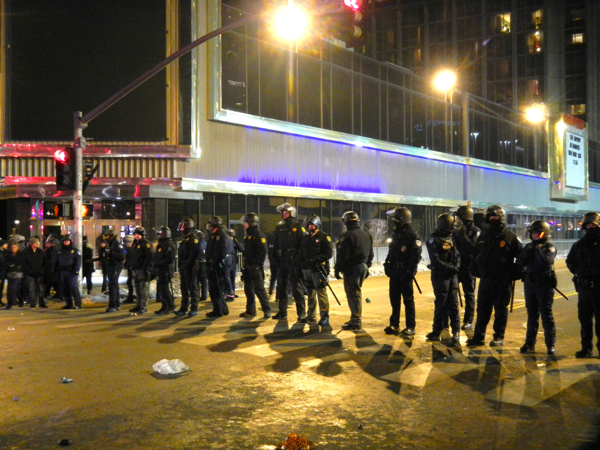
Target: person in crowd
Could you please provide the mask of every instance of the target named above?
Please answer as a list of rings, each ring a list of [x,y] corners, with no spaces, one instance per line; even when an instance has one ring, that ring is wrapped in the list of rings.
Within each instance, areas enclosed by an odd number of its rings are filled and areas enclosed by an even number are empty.
[[[321,230],[321,218],[317,215],[313,214],[306,217],[303,223],[303,227],[308,231],[302,239],[299,257],[299,266],[301,269],[301,277],[307,291],[308,307],[305,319],[301,319],[300,322],[317,322],[316,315],[317,299],[318,299],[320,319],[318,323],[319,326],[329,326],[329,301],[327,291],[328,276],[330,271],[329,262],[333,255],[333,250],[330,236]]]
[[[199,268],[198,265],[201,260],[201,243],[195,228],[195,222],[191,219],[185,219],[178,225],[178,229],[185,235],[179,245],[178,252],[178,268],[180,276],[181,296],[182,294],[181,304],[179,310],[175,312],[179,316],[193,316],[197,315],[198,308],[199,294],[197,276]]]
[[[238,263],[238,255],[243,253],[244,248],[242,244],[236,239],[236,235],[235,230],[231,229],[226,232],[232,240],[233,248],[233,253],[231,256],[231,265],[229,269],[229,283],[231,290],[228,295],[229,299],[236,298],[240,297],[235,293],[236,282],[236,278]]]
[[[78,280],[78,275],[81,268],[81,255],[79,250],[73,246],[73,241],[71,235],[65,235],[61,237],[62,244],[58,251],[56,263],[56,269],[59,273],[61,286],[62,286],[63,298],[67,304],[61,309],[81,309],[82,304]]]
[[[229,309],[226,300],[226,281],[228,266],[227,260],[232,244],[231,240],[224,230],[222,219],[217,216],[213,216],[208,223],[211,231],[211,235],[207,244],[206,255],[209,272],[209,290],[211,301],[214,309],[205,315],[208,317],[221,317],[229,314]]]
[[[7,303],[4,309],[9,310],[19,302],[19,296],[21,292],[21,286],[23,277],[22,260],[22,255],[19,243],[11,238],[9,241],[9,249],[6,253],[5,264],[5,271],[8,282],[7,295]]]
[[[389,245],[389,250],[384,263],[384,270],[389,279],[389,295],[392,308],[389,324],[383,331],[387,334],[395,334],[400,333],[405,336],[411,336],[415,335],[416,318],[413,281],[418,269],[418,265],[421,259],[422,243],[419,235],[412,225],[412,213],[407,207],[397,207],[387,212],[388,217],[393,221],[393,231]],[[404,303],[406,327],[400,332],[399,327],[401,308],[401,297]]]
[[[125,255],[124,266],[127,272],[127,279],[126,283],[127,287],[127,295],[122,304],[132,304],[136,303],[136,297],[134,287],[133,272],[128,262],[128,257],[131,250],[135,241],[134,237],[132,235],[128,235],[123,238],[124,252]]]
[[[43,283],[44,279],[45,257],[43,250],[40,247],[40,240],[36,238],[30,238],[28,247],[23,251],[22,260],[22,265],[24,280],[27,286],[27,301],[31,309],[35,309],[39,303],[40,308],[47,308],[44,299]]]
[[[161,315],[172,314],[176,312],[175,308],[174,299],[171,290],[171,281],[174,274],[174,268],[176,257],[176,253],[175,246],[171,239],[172,233],[169,227],[164,226],[159,229],[158,236],[158,244],[154,253],[153,270],[157,280],[157,296],[161,302],[161,308],[154,313]]]
[[[87,236],[83,236],[82,263],[82,276],[86,283],[87,293],[89,296],[92,292],[93,284],[92,279],[92,275],[95,271],[94,266],[94,258],[93,251],[92,247],[88,243]]]
[[[467,340],[467,344],[473,346],[484,345],[486,330],[493,310],[495,314],[493,327],[494,333],[490,346],[502,346],[508,319],[508,309],[513,291],[511,287],[514,281],[521,278],[521,269],[516,263],[516,259],[522,249],[522,245],[515,234],[507,228],[505,221],[505,212],[499,205],[491,205],[486,212],[486,222],[489,226],[478,238],[472,255],[470,268],[473,275],[480,278],[477,299],[477,318],[473,336]]]
[[[539,326],[539,319],[541,315],[547,352],[550,356],[555,356],[556,328],[552,309],[554,298],[554,289],[556,285],[556,275],[553,266],[556,255],[556,249],[550,240],[550,226],[546,221],[536,220],[528,226],[531,242],[525,246],[517,258],[517,264],[522,268],[524,284],[525,304],[527,311],[527,331],[524,345],[520,349],[521,353],[534,352]]]
[[[6,256],[8,249],[8,242],[5,240],[0,238],[0,308],[6,305],[3,301],[4,289],[6,277],[6,269],[5,264]]]
[[[142,314],[147,312],[149,300],[149,287],[153,256],[153,251],[152,244],[146,238],[146,232],[143,227],[139,226],[134,229],[134,237],[135,241],[129,255],[129,264],[133,273],[134,284],[137,300],[137,304],[130,311],[138,314]]]
[[[372,238],[369,233],[360,228],[360,219],[357,213],[353,211],[347,211],[342,217],[342,222],[346,227],[346,231],[337,244],[337,257],[335,265],[335,278],[344,280],[344,288],[351,314],[350,320],[341,327],[345,330],[359,330],[362,326],[362,284],[369,274],[368,270],[371,265],[374,255]]]
[[[276,208],[281,215],[283,220],[276,225],[273,241],[273,250],[275,257],[275,265],[277,268],[277,287],[276,294],[278,302],[278,312],[272,318],[279,320],[287,318],[288,298],[288,289],[290,290],[295,300],[298,320],[304,320],[306,315],[304,295],[301,291],[297,265],[297,257],[300,247],[301,241],[305,231],[295,219],[296,210],[290,203],[284,203]]]
[[[453,240],[460,256],[461,263],[458,275],[458,280],[464,294],[464,313],[462,329],[468,331],[472,329],[472,324],[474,319],[475,305],[475,278],[471,272],[470,263],[475,244],[482,231],[474,224],[474,213],[471,205],[461,205],[454,214],[457,219],[455,229],[453,233]]]
[[[240,317],[245,317],[250,318],[256,316],[256,302],[255,297],[258,297],[263,313],[263,318],[267,319],[271,317],[271,310],[268,299],[268,296],[264,286],[264,263],[267,253],[267,242],[266,237],[259,228],[259,216],[255,213],[249,213],[240,218],[247,234],[244,238],[243,253],[243,269],[242,276],[244,284],[244,290],[246,298],[246,306],[245,311],[240,314]]]
[[[593,356],[593,349],[594,329],[597,340],[597,347],[600,353],[600,228],[600,214],[596,212],[588,212],[583,216],[581,228],[585,232],[584,236],[574,243],[567,257],[566,262],[568,268],[574,275],[573,279],[578,296],[578,316],[581,328],[581,349],[574,354],[578,358],[587,358]]]
[[[107,291],[108,287],[108,280],[106,268],[106,261],[104,253],[105,253],[107,245],[105,232],[98,236],[96,241],[97,253],[98,257],[94,258],[94,261],[99,261],[102,273],[102,281],[101,292],[103,293]]]
[[[109,229],[105,234],[106,246],[104,254],[105,262],[105,268],[108,281],[108,295],[109,299],[106,311],[110,313],[120,310],[120,300],[119,277],[124,267],[125,251],[113,229]]]
[[[62,288],[59,277],[59,273],[55,270],[58,251],[61,245],[59,240],[52,235],[51,235],[46,239],[44,252],[45,256],[44,291],[45,298],[49,298],[54,288],[54,294],[52,298],[56,300],[62,300]]]
[[[459,344],[460,324],[458,293],[458,275],[460,264],[460,256],[452,238],[455,218],[449,213],[443,213],[438,217],[436,230],[432,233],[427,241],[427,248],[430,260],[431,280],[435,298],[434,317],[432,331],[426,335],[427,340],[439,341],[446,316],[449,316],[452,333],[451,340],[453,344]]]
[[[198,259],[196,266],[197,281],[199,294],[199,300],[204,301],[208,299],[208,270],[206,262],[206,249],[207,245],[206,234],[200,230],[196,230],[196,234],[198,238],[200,247]]]

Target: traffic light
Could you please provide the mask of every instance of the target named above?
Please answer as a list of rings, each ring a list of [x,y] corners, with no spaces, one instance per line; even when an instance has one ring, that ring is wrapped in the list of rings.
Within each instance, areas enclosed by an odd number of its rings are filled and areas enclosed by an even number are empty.
[[[67,148],[57,150],[54,155],[55,161],[55,175],[56,187],[58,191],[63,191],[74,190],[76,186],[75,178],[76,176],[76,170],[75,151],[73,147],[65,147]]]
[[[83,161],[83,175],[82,192],[84,193],[87,187],[98,169],[98,165],[94,166],[93,161],[87,159]]]
[[[322,17],[321,21],[326,27],[331,36],[346,43],[347,48],[357,47],[363,45],[364,41],[364,35],[363,31],[364,21],[364,0],[339,0],[339,3],[334,3],[329,0],[319,0],[317,6],[317,14]]]

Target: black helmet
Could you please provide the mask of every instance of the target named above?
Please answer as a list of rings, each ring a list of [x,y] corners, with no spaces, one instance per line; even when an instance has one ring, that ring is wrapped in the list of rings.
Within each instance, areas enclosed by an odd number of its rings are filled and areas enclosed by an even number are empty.
[[[223,223],[222,219],[218,216],[213,216],[209,221],[208,223],[211,228],[216,228],[220,227]]]
[[[146,233],[146,231],[143,227],[139,226],[138,226],[134,229],[133,233],[134,235],[137,234],[143,237],[145,237]]]
[[[460,220],[464,222],[467,221],[473,221],[474,219],[474,213],[472,207],[469,205],[461,205],[457,210],[454,215],[459,217]]]
[[[259,216],[255,213],[251,212],[251,213],[246,214],[239,220],[246,223],[247,223],[251,226],[257,226],[259,221]]]
[[[279,205],[276,209],[278,212],[283,213],[284,211],[288,211],[292,217],[296,217],[296,208],[289,203],[286,202],[281,205]]]
[[[109,228],[104,234],[106,237],[115,236],[115,230],[111,228]]]
[[[322,224],[321,220],[319,216],[315,214],[311,214],[304,219],[303,226],[306,230],[307,229],[309,224],[314,224],[315,228],[320,229]]]
[[[195,225],[194,221],[193,220],[188,218],[189,219],[185,219],[178,224],[177,230],[185,233],[189,233],[194,229]]]
[[[412,213],[408,208],[404,207],[395,207],[394,209],[387,211],[388,218],[402,225],[406,224],[410,224],[412,221]]]
[[[164,226],[160,228],[157,234],[158,239],[167,239],[172,237],[172,233],[169,227]]]
[[[71,235],[70,234],[66,234],[66,235],[61,236],[61,242],[68,241],[72,242],[73,240]]]
[[[229,229],[228,231],[227,229],[227,234],[231,237],[236,237],[236,235],[235,230],[231,229]]]
[[[599,214],[595,212],[588,212],[583,216],[582,220],[581,229],[584,230],[587,228],[587,225],[593,223],[600,227],[600,214]]]
[[[360,219],[357,213],[353,211],[348,211],[343,214],[342,218],[342,222],[347,226],[351,223],[359,223]]]
[[[493,205],[489,207],[488,208],[486,212],[486,223],[490,223],[490,218],[494,216],[498,216],[500,219],[500,223],[504,223],[505,213],[503,209],[499,206],[497,205]]]
[[[537,232],[541,234],[538,240],[547,240],[550,236],[550,232],[551,232],[549,224],[547,222],[540,220],[536,220],[529,225],[527,229],[530,235],[530,237],[533,241],[532,233]]]
[[[437,229],[441,231],[443,231],[452,232],[455,220],[454,216],[452,214],[448,213],[443,213],[438,216],[437,221]]]

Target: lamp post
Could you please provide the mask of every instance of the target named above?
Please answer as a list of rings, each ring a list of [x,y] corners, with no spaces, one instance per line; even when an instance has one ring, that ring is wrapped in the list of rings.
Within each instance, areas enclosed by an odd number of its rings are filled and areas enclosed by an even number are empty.
[[[525,112],[525,116],[528,121],[534,125],[534,167],[539,168],[539,133],[541,126],[544,130],[544,135],[543,142],[545,147],[547,146],[548,120],[548,112],[544,105],[536,103],[527,108]]]
[[[450,93],[450,102],[452,105],[452,95],[456,81],[456,75],[453,71],[445,69],[437,73],[433,79],[433,83],[436,89],[444,92],[444,130],[446,151],[448,149],[448,93]],[[453,140],[451,135],[450,138],[450,153],[453,153]],[[452,123],[449,131],[452,133]],[[451,116],[450,120],[452,121],[452,108],[451,111]]]

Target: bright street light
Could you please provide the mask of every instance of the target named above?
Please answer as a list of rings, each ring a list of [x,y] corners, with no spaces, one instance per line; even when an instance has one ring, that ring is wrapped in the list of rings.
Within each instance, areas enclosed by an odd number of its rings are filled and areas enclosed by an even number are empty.
[[[456,84],[457,78],[456,73],[450,70],[446,69],[438,73],[434,78],[433,83],[436,89],[446,92],[453,90]]]
[[[540,123],[546,119],[547,112],[544,106],[539,104],[537,104],[529,107],[526,111],[526,117],[529,122],[534,123]]]
[[[275,32],[281,37],[285,39],[291,40],[299,38],[304,33],[307,28],[308,22],[308,16],[305,11],[293,6],[289,6],[281,10],[277,15],[275,19]]]

